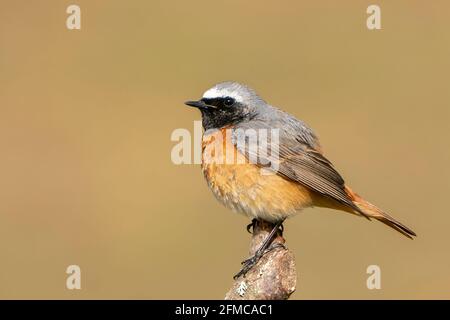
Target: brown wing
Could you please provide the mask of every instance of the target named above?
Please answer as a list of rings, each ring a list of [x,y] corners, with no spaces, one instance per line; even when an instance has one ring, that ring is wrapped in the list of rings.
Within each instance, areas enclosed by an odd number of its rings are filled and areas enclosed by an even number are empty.
[[[363,215],[366,216],[352,201],[347,194],[345,190],[345,183],[342,177],[334,168],[330,161],[326,159],[323,155],[316,151],[307,147],[301,148],[296,148],[295,152],[291,149],[283,147],[280,150],[278,174],[306,186],[323,195],[331,198],[352,208]]]
[[[270,151],[262,152],[256,147],[249,147],[247,142],[244,146],[237,145],[238,150],[251,159],[258,159],[258,164],[266,166],[272,165],[278,175],[301,184],[319,193],[324,196],[331,198],[353,209],[370,220],[368,216],[357,207],[352,201],[345,190],[345,184],[344,180],[341,176],[334,168],[331,162],[327,159],[317,150],[319,147],[317,142],[315,145],[307,143],[295,136],[281,134],[277,147],[278,151],[278,156],[266,156],[266,154],[271,155]],[[249,142],[251,139],[240,140]]]

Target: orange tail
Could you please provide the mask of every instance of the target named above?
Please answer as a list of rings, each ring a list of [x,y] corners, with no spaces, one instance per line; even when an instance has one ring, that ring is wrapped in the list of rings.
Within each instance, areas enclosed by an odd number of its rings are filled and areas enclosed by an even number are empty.
[[[350,189],[351,188],[346,187],[346,191],[349,196],[353,202],[366,216],[375,218],[379,221],[401,233],[407,237],[411,239],[416,235],[413,231],[383,211],[374,205],[365,200],[357,194]]]

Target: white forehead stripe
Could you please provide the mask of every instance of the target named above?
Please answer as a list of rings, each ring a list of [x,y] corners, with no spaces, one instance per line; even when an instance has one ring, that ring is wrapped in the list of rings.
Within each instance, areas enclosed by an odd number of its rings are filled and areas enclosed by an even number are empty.
[[[242,102],[242,97],[235,92],[235,91],[224,88],[225,89],[218,89],[214,87],[205,92],[203,95],[203,98],[210,99],[224,97],[229,97],[234,98],[237,102]]]

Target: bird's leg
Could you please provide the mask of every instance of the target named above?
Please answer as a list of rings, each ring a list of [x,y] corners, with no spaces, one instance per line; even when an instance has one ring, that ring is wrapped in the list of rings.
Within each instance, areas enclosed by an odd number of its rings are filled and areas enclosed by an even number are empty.
[[[251,258],[247,259],[242,262],[243,266],[241,270],[234,276],[234,280],[238,278],[242,275],[245,275],[260,259],[263,255],[272,250],[279,247],[284,247],[283,243],[278,243],[271,245],[273,240],[276,235],[282,224],[284,220],[280,220],[282,221],[277,222],[269,234],[264,240],[261,246],[257,249],[255,253]],[[254,228],[254,224],[252,223],[252,224]],[[281,227],[281,231],[283,230]]]
[[[247,225],[246,229],[248,233],[252,234],[255,226],[257,222],[257,220],[258,219],[254,218],[251,223]],[[252,231],[249,230],[251,229]]]

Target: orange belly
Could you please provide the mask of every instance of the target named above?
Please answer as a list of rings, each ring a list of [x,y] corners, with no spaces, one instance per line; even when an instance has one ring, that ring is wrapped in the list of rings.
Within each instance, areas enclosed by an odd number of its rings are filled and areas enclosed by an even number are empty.
[[[271,222],[275,222],[293,215],[302,209],[321,202],[317,195],[306,187],[286,179],[276,174],[263,174],[257,165],[237,160],[239,155],[235,147],[231,142],[230,134],[226,134],[225,128],[204,135],[202,143],[202,170],[209,187],[219,201],[232,210],[246,215],[252,218],[259,218]]]

